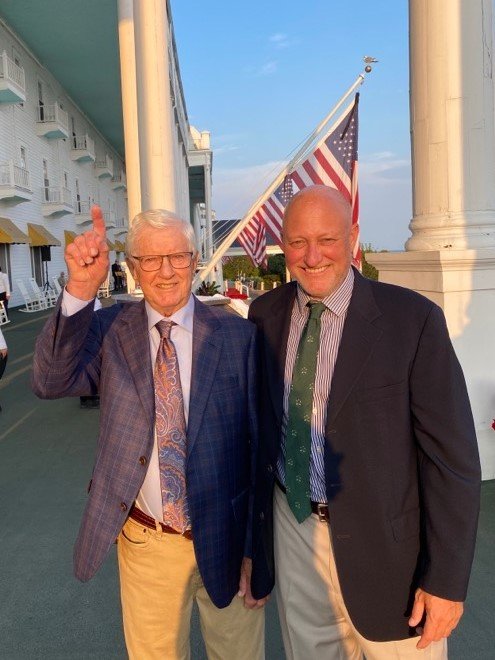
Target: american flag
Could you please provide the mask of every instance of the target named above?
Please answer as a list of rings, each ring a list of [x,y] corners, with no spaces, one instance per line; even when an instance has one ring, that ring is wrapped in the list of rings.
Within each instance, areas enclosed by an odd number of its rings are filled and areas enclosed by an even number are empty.
[[[257,218],[253,216],[243,231],[239,234],[238,239],[243,248],[256,266],[261,266],[267,269],[266,238],[265,227],[263,223],[259,222]]]
[[[312,152],[296,169],[286,176],[280,186],[266,199],[261,203],[248,224],[252,236],[256,225],[266,227],[280,246],[282,246],[281,232],[284,209],[291,197],[304,187],[316,184],[326,185],[339,190],[351,204],[353,223],[357,223],[359,218],[359,199],[357,182],[358,168],[357,146],[358,142],[358,108],[359,94],[356,94],[352,103],[342,114],[329,131],[318,143]],[[361,267],[361,253],[357,239],[354,256],[354,265]]]

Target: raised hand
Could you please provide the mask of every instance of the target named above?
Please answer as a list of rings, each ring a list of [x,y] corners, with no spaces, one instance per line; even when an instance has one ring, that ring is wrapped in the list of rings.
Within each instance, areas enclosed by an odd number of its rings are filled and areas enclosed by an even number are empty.
[[[66,287],[70,294],[82,300],[89,300],[95,297],[101,284],[106,280],[109,270],[109,249],[106,239],[106,232],[105,223],[100,206],[92,206],[91,213],[93,224],[92,229],[76,237],[73,242],[66,247],[65,258],[68,270],[68,281]]]

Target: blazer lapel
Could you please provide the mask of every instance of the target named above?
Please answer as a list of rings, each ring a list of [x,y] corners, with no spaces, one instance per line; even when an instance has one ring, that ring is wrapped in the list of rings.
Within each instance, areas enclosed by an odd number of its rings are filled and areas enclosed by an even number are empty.
[[[136,390],[145,411],[151,430],[154,426],[154,395],[153,372],[150,355],[147,316],[144,301],[138,303],[134,302],[129,305],[118,318],[117,323],[119,324],[116,333],[133,379]]]
[[[287,294],[273,304],[271,316],[265,318],[263,325],[263,332],[264,336],[263,347],[265,354],[265,363],[267,367],[265,375],[267,379],[271,398],[278,424],[282,425],[283,411],[284,377],[288,338],[290,327],[290,320],[297,289],[296,283],[292,283],[286,288]]]
[[[187,436],[187,453],[189,457],[197,438],[212,385],[214,381],[222,350],[223,340],[221,335],[218,331],[222,325],[206,305],[195,299],[195,304],[193,328],[193,338],[192,361],[190,400]]]
[[[355,277],[354,288],[345,323],[332,380],[327,419],[327,429],[331,426],[358,379],[376,343],[382,334],[382,330],[371,323],[382,314],[377,306],[368,282],[355,271]]]

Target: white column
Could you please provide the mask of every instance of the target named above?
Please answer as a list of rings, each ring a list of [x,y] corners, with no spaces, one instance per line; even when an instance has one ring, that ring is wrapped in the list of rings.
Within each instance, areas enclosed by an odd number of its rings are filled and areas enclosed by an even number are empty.
[[[204,170],[205,196],[205,217],[207,242],[206,240],[207,248],[206,256],[209,260],[213,254],[213,237],[212,218],[211,195],[211,166],[210,153],[206,154]]]
[[[141,211],[140,159],[139,152],[138,117],[136,83],[136,70],[134,29],[133,0],[118,0],[118,22],[121,80],[121,86],[124,130],[128,212],[128,225],[130,225],[135,215]],[[127,290],[133,292],[135,285],[132,277],[128,271],[127,280]]]
[[[444,310],[452,340],[465,374],[474,416],[484,479],[495,478],[495,443],[491,422],[494,416],[495,369],[495,343],[492,339],[495,311],[495,173],[494,94],[492,71],[492,0],[410,0],[411,125],[413,165],[413,219],[410,225],[412,235],[406,243],[406,252],[370,254],[366,257],[379,271],[379,280],[414,289],[439,304]]]
[[[176,195],[174,175],[174,154],[173,141],[171,133],[173,124],[172,107],[170,92],[168,38],[169,33],[166,0],[134,0],[134,7],[137,89],[140,157],[141,163],[141,196],[143,209],[162,208],[176,212]]]
[[[492,28],[492,0],[410,0],[410,54],[411,126],[414,199],[413,218],[410,227],[412,234],[406,244],[406,250],[461,249],[495,247],[495,159]]]

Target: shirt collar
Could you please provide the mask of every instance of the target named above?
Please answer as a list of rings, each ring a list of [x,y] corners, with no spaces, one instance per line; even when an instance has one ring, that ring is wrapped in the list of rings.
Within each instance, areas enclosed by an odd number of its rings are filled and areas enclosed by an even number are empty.
[[[148,322],[148,328],[149,332],[161,319],[172,320],[176,324],[192,334],[193,328],[194,306],[195,304],[192,292],[187,303],[173,314],[169,317],[164,317],[157,311],[145,300],[145,305]]]
[[[352,267],[349,267],[349,270],[344,280],[338,288],[328,296],[321,301],[327,308],[337,316],[345,314],[348,308],[353,291],[354,279],[354,273]],[[300,315],[307,315],[306,305],[313,299],[302,289],[298,282],[297,289],[297,295],[296,299]]]

